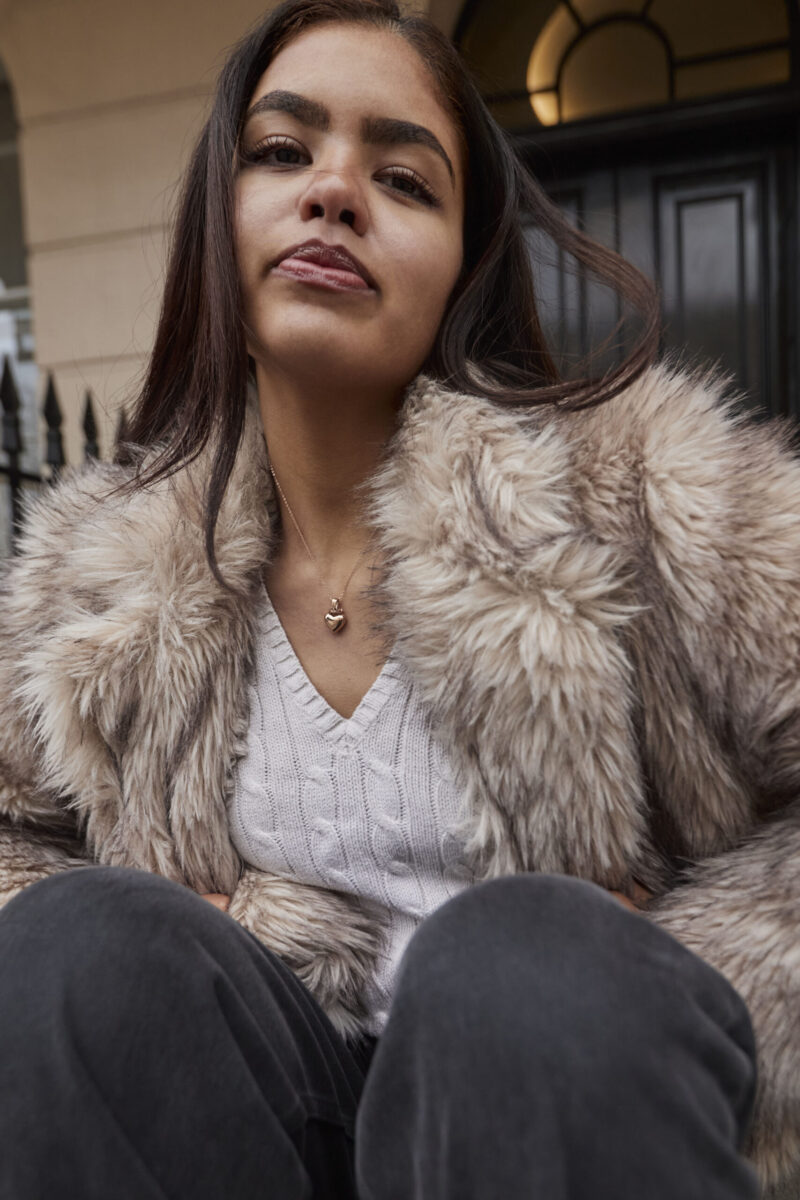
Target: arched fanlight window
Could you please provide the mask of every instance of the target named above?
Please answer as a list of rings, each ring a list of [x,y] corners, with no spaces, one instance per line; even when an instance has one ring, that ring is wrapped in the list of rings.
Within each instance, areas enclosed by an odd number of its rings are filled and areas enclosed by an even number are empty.
[[[455,39],[476,74],[497,119],[508,127],[554,124],[790,84],[792,74],[792,32],[787,0],[537,0],[474,0],[465,10]]]

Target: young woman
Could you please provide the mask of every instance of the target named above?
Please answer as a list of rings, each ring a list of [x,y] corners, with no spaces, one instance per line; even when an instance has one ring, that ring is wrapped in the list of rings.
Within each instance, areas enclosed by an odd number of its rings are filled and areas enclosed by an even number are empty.
[[[423,17],[401,17],[391,0],[287,0],[232,52],[187,175],[156,342],[129,440],[114,463],[73,472],[30,508],[0,612],[0,962],[0,1191],[6,1197],[393,1198],[744,1200],[787,1179],[800,1158],[798,909],[800,473],[787,425],[750,423],[713,377],[652,364],[658,331],[652,292],[632,268],[568,227],[518,162],[447,40]],[[637,351],[603,379],[560,380],[540,335],[522,214],[640,307],[645,331]]]

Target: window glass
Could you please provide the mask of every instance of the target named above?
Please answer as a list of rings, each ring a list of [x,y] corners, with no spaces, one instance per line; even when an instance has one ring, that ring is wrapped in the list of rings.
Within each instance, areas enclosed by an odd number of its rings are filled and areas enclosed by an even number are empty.
[[[572,6],[582,21],[589,24],[608,16],[625,12],[639,14],[643,7],[642,0],[572,0]]]
[[[537,38],[530,56],[528,71],[528,91],[552,88],[556,86],[559,67],[571,44],[580,31],[580,27],[566,7],[561,5],[547,22]]]
[[[785,0],[704,0],[703,4],[695,0],[654,0],[648,11],[649,18],[664,30],[677,57],[718,53],[771,41],[788,39],[789,31]]]
[[[743,88],[752,89],[788,82],[790,75],[790,55],[788,50],[779,50],[763,53],[749,54],[741,57],[720,60],[676,68],[676,99],[683,100],[715,95],[739,90]]]
[[[669,99],[669,62],[665,46],[651,31],[642,25],[627,22],[601,25],[591,30],[575,47],[564,63],[561,86],[561,119],[565,121],[591,116],[667,103]]]
[[[799,0],[485,0],[470,7],[468,22],[458,33],[458,45],[476,76],[493,114],[507,128],[516,130],[661,105],[790,84],[792,72],[788,4]]]

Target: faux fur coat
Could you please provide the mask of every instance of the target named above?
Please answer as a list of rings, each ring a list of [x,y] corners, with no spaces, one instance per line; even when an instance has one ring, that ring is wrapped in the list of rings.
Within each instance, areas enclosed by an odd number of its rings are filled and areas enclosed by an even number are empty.
[[[450,753],[463,798],[462,836],[480,878],[525,871],[565,872],[625,892],[635,879],[655,894],[646,914],[723,972],[748,1003],[758,1042],[760,1084],[749,1152],[770,1187],[800,1165],[800,471],[788,422],[756,423],[725,397],[718,377],[661,365],[612,401],[584,412],[502,410],[479,394],[454,393],[422,374],[407,387],[399,429],[372,481],[369,513],[387,564],[381,587],[386,622]],[[200,507],[207,455],[169,479],[131,496],[113,492],[133,468],[99,463],[71,472],[29,507],[19,553],[4,572],[0,612],[0,899],[7,900],[35,879],[91,861],[155,871],[201,892],[230,893],[230,914],[286,959],[345,1035],[362,1027],[361,993],[381,937],[380,913],[356,898],[245,869],[228,836],[227,813],[234,763],[244,748],[256,607],[219,587],[205,561]],[[271,483],[257,406],[252,404],[216,535],[220,571],[241,593],[254,596],[271,547]]]

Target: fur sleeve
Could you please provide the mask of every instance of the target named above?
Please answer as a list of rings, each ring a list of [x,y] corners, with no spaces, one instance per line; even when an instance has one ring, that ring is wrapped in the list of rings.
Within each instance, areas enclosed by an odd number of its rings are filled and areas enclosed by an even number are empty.
[[[5,904],[29,885],[56,873],[74,868],[93,865],[79,839],[47,829],[16,825],[0,817],[0,906]]]
[[[716,792],[706,806],[718,833],[697,834],[699,801],[678,795],[671,800],[683,829],[696,838],[691,858],[698,860],[677,888],[647,905],[655,921],[728,977],[749,1005],[759,1054],[759,1090],[747,1152],[770,1187],[800,1168],[800,468],[790,421],[755,421],[723,394],[718,376],[662,375],[659,396],[643,414],[641,495],[653,572],[677,655],[684,661],[695,717],[684,725],[685,736],[666,737],[673,762],[694,760],[700,797]]]
[[[314,996],[342,1036],[352,1037],[361,1032],[364,1016],[363,990],[373,972],[382,937],[383,919],[378,907],[361,899],[325,889],[286,880],[246,866],[226,911],[287,963]]]
[[[10,616],[10,593],[9,570],[7,565],[0,589],[0,904],[4,904],[29,884],[83,860],[84,851],[75,834],[74,823],[63,809],[58,808],[55,797],[42,781],[34,734],[22,711],[15,689],[19,674],[20,640]]]
[[[58,802],[57,798],[43,781],[35,735],[22,710],[16,691],[22,642],[12,619],[11,586],[8,566],[0,591],[0,905],[4,904],[31,883],[71,867],[89,865],[90,860],[73,818]]]
[[[0,574],[0,903],[4,903],[31,883],[70,867],[90,865],[92,860],[66,796],[47,775],[42,736],[37,729],[35,710],[25,699],[26,665],[32,656],[51,641],[66,601],[59,574],[72,529],[84,525],[97,481],[108,477],[112,469],[100,465],[67,475],[66,484],[29,497],[17,554],[4,562]]]

